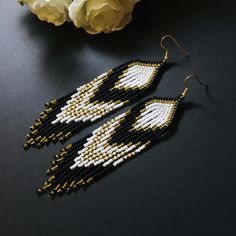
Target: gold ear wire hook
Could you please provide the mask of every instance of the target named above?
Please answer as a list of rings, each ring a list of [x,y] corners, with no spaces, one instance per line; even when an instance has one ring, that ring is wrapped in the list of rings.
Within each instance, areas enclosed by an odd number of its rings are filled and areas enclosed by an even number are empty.
[[[167,61],[168,60],[168,56],[169,52],[167,48],[164,46],[163,42],[166,38],[170,38],[177,46],[183,54],[185,54],[188,58],[191,54],[181,47],[180,45],[174,37],[170,35],[166,35],[164,36],[163,36],[160,42],[160,45],[165,51],[164,61]]]
[[[188,76],[187,76],[184,81],[183,83],[185,86],[185,88],[182,94],[183,98],[184,97],[188,94],[189,89],[189,85],[187,83],[188,80],[192,78],[193,79],[195,78],[201,85],[206,87],[206,89],[208,89],[208,85],[202,82],[196,74],[192,74]]]

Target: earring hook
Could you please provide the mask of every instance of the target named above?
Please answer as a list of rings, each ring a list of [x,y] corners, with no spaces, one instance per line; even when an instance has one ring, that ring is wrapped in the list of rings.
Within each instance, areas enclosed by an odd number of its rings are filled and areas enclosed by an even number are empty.
[[[198,75],[194,74],[190,74],[192,75],[187,76],[184,81],[183,83],[185,87],[184,92],[183,90],[182,96],[184,97],[188,94],[190,86],[189,88],[189,86],[187,82],[189,79],[196,79],[199,83],[201,85],[206,87],[206,89],[208,89],[208,85],[204,83],[200,80]]]
[[[165,47],[163,43],[166,38],[170,38],[176,45],[182,53],[186,55],[188,57],[192,55],[180,46],[180,45],[174,37],[170,35],[166,35],[164,36],[163,36],[160,42],[160,45],[165,51],[164,61],[167,61],[169,57],[168,56],[169,52],[167,48]]]

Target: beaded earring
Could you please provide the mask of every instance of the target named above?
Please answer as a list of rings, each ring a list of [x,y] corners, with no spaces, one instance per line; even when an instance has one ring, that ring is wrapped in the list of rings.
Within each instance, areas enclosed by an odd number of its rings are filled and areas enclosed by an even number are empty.
[[[187,82],[188,79],[193,78],[197,79],[199,83],[207,87],[207,85],[203,84],[196,75],[189,75],[184,81],[185,88],[182,94],[176,98],[159,98],[155,97],[142,102],[126,112],[109,121],[92,132],[92,134],[77,142],[69,145],[56,155],[51,167],[46,173],[50,176],[40,189],[37,190],[37,193],[50,192],[51,197],[59,193],[68,192],[91,183],[96,180],[106,172],[115,168],[122,163],[128,160],[147,149],[153,146],[160,136],[164,134],[170,126],[175,115],[177,109],[187,94],[189,89]]]
[[[46,104],[46,110],[40,114],[40,118],[36,119],[36,123],[30,128],[31,131],[26,135],[27,141],[24,146],[25,150],[31,146],[39,148],[46,144],[59,141],[63,142],[87,125],[124,106],[127,105],[136,100],[148,89],[149,89],[158,75],[160,68],[166,64],[168,59],[168,50],[163,44],[164,39],[170,38],[185,55],[190,56],[190,54],[183,49],[171,35],[166,35],[161,40],[160,45],[165,51],[164,59],[159,62],[148,62],[140,60],[133,60],[106,72],[99,76],[89,83],[85,84],[66,96],[59,99],[55,99]]]

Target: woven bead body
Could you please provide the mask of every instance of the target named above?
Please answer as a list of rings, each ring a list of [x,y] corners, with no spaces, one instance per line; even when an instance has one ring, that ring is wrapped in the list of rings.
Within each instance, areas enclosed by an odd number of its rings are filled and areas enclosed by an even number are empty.
[[[51,167],[47,172],[50,176],[49,178],[39,190],[39,192],[49,191],[54,194],[72,190],[85,185],[97,179],[109,170],[114,169],[119,165],[130,159],[153,145],[166,130],[170,126],[179,103],[179,98],[151,98],[141,103],[124,113],[109,121],[92,132],[92,134],[76,143],[69,145],[58,154],[53,162]]]
[[[92,81],[78,88],[73,92],[62,98],[53,100],[46,104],[47,108],[44,112],[41,113],[35,124],[31,127],[31,131],[27,135],[27,141],[24,146],[26,149],[32,146],[40,148],[45,144],[49,144],[51,142],[63,142],[86,126],[95,121],[122,107],[131,103],[136,100],[146,91],[151,88],[154,81],[158,77],[158,72],[164,62],[157,63],[153,62],[146,62],[139,60],[134,60],[118,67],[108,71],[99,76]]]

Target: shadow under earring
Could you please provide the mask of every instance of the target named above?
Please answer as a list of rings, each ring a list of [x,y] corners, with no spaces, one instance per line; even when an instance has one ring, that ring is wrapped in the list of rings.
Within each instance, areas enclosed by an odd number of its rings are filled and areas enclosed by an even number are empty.
[[[148,89],[152,87],[154,80],[158,77],[158,72],[163,65],[165,65],[168,59],[168,49],[163,45],[163,41],[167,38],[173,39],[173,41],[183,53],[189,56],[190,54],[184,50],[172,36],[166,35],[161,40],[160,45],[165,51],[164,59],[159,62],[149,62],[141,60],[133,60],[106,72],[99,76],[89,83],[85,84],[66,96],[59,99],[55,99],[46,104],[47,109],[41,113],[35,124],[30,129],[31,131],[26,135],[27,141],[24,146],[25,150],[31,146],[39,148],[46,144],[59,141],[63,142],[71,136],[79,131],[85,126],[124,106],[129,104],[137,99]]]
[[[87,137],[73,144],[69,145],[60,152],[55,158],[50,169],[47,172],[50,176],[40,189],[36,190],[39,193],[50,191],[50,195],[55,195],[59,193],[68,192],[91,183],[108,171],[116,168],[120,164],[153,146],[160,136],[164,135],[171,124],[177,109],[189,91],[187,80],[191,78],[196,78],[202,85],[207,86],[200,81],[195,75],[189,75],[184,81],[185,88],[182,94],[175,98],[161,98],[155,97],[142,102],[136,106],[106,123],[95,130]]]

